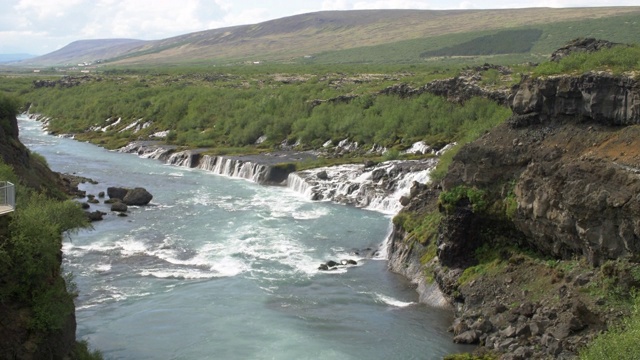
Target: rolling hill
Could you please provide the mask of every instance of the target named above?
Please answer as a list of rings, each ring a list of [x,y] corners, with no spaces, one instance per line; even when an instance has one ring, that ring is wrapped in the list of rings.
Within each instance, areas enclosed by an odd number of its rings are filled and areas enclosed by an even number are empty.
[[[420,62],[430,54],[444,57],[451,48],[462,54],[474,55],[474,50],[465,48],[478,46],[476,38],[500,47],[499,54],[508,54],[511,48],[518,49],[515,53],[526,51],[545,51],[576,37],[605,35],[609,40],[618,41],[622,38],[640,39],[640,20],[640,7],[602,7],[598,8],[539,8],[492,10],[371,10],[318,12],[287,17],[256,24],[201,31],[161,40],[147,41],[126,39],[77,41],[57,51],[25,62],[34,65],[46,66],[99,60],[114,65],[210,64],[249,61],[266,61],[283,62],[317,59],[322,62]],[[517,46],[501,43],[505,41],[517,42],[521,33],[536,34],[534,38],[528,37],[529,44]]]

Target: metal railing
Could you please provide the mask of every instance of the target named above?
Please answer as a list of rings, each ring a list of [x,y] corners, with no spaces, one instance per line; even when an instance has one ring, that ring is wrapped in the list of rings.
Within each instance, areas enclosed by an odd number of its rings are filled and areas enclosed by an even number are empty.
[[[15,210],[15,185],[10,182],[6,181],[0,181],[0,215],[11,212]]]

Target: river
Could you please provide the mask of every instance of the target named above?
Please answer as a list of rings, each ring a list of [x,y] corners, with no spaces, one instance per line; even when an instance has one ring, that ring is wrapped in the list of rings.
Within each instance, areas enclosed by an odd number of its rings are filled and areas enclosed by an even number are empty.
[[[198,170],[169,166],[133,155],[109,151],[93,145],[43,133],[40,123],[20,116],[20,139],[32,150],[44,156],[53,170],[85,176],[100,181],[97,185],[83,184],[83,189],[94,195],[110,186],[145,187],[155,196],[148,207],[130,207],[129,216],[124,218],[109,214],[91,229],[66,236],[63,242],[64,270],[72,273],[79,292],[76,302],[77,336],[103,352],[107,359],[440,359],[445,355],[470,349],[452,343],[452,335],[446,331],[452,316],[449,312],[417,303],[418,295],[405,278],[389,272],[383,256],[369,257],[361,255],[379,247],[390,231],[389,215],[326,202],[314,202],[286,187],[263,186],[244,180],[227,178]],[[317,271],[319,264],[331,259],[355,259],[359,265],[330,272]],[[103,204],[93,208],[107,210]]]

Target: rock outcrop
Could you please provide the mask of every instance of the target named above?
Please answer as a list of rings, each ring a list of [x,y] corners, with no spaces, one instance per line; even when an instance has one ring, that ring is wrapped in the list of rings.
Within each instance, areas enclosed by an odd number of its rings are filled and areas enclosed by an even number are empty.
[[[553,52],[550,58],[552,62],[553,61],[559,61],[563,58],[573,53],[580,52],[594,52],[606,48],[610,48],[615,45],[620,45],[609,41],[592,38],[578,38],[571,41],[566,45]]]
[[[456,319],[451,329],[457,342],[482,345],[511,359],[572,357],[579,348],[623,314],[606,307],[607,298],[594,299],[586,290],[595,283],[613,281],[623,290],[638,285],[624,270],[627,262],[632,269],[640,256],[640,93],[637,81],[631,77],[596,73],[577,76],[558,76],[547,78],[525,78],[509,98],[513,114],[511,119],[460,150],[450,166],[448,174],[440,183],[412,192],[405,211],[409,214],[437,211],[438,193],[463,188],[482,194],[483,209],[464,195],[452,204],[440,204],[441,219],[435,239],[417,239],[397,224],[390,239],[389,254],[391,269],[416,279],[423,294],[432,294],[434,283],[453,307]],[[503,267],[486,276],[467,271],[479,263],[479,254],[499,248],[493,263]],[[513,247],[533,252],[550,262],[582,260],[584,270],[564,270],[519,254]],[[424,260],[429,246],[435,247],[436,257],[426,264]],[[434,302],[422,294],[423,301]]]
[[[526,78],[511,98],[510,105],[515,115],[510,121],[513,127],[523,127],[539,124],[558,124],[566,120],[573,123],[584,122],[595,123],[607,126],[618,126],[640,124],[640,85],[634,78],[625,76],[615,76],[603,73],[589,73],[577,77],[564,75],[547,78]]]
[[[512,73],[508,68],[495,65],[485,64],[485,65],[465,70],[458,76],[446,79],[432,81],[423,86],[418,88],[414,88],[406,84],[399,84],[388,87],[380,91],[381,94],[389,95],[392,94],[405,98],[405,97],[416,96],[425,93],[429,93],[447,98],[450,101],[457,103],[463,103],[473,97],[481,97],[490,99],[502,105],[507,105],[509,93],[508,90],[500,88],[494,89],[482,85],[482,73],[488,70],[496,70],[503,76],[507,76]]]

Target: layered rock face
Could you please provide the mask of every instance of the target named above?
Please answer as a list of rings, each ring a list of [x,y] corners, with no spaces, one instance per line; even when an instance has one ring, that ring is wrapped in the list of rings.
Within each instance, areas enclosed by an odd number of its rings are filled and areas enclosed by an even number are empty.
[[[512,179],[518,208],[513,221],[516,227],[526,235],[530,245],[546,254],[565,259],[583,255],[595,266],[605,260],[638,256],[640,252],[640,123],[640,88],[634,79],[607,75],[584,75],[579,77],[559,77],[524,81],[513,97],[512,106],[514,113],[509,126],[505,126],[484,137],[459,153],[448,178],[452,183],[486,187]],[[522,119],[527,119],[525,127]]]
[[[437,250],[437,259],[427,264],[416,265],[425,251],[400,228],[395,229],[389,242],[391,269],[414,278],[426,294],[434,293],[424,281],[425,267],[454,308],[456,319],[452,328],[457,342],[480,344],[514,359],[570,357],[618,315],[602,307],[606,300],[584,296],[588,286],[610,266],[609,260],[630,260],[632,264],[640,258],[640,91],[637,81],[631,77],[602,74],[587,74],[580,76],[562,76],[543,79],[525,79],[509,98],[514,114],[511,119],[460,150],[454,159],[444,180],[413,195],[407,208],[413,215],[437,210],[438,193],[462,187],[482,192],[488,208],[476,212],[469,198],[464,198],[446,211],[442,207],[437,239],[433,239]],[[506,268],[499,273],[475,277],[473,281],[460,281],[464,270],[477,263],[477,252],[482,246],[501,249],[498,253]],[[585,260],[593,266],[603,265],[603,269],[563,272],[513,252],[508,248],[515,245],[522,249],[530,249],[546,259]],[[508,202],[514,205],[509,214],[501,208]]]
[[[624,76],[614,76],[606,74],[585,74],[578,77],[566,76],[566,75],[548,78],[526,79],[520,84],[519,88],[512,98],[511,107],[515,115],[511,122],[516,128],[537,123],[558,122],[564,119],[568,119],[573,122],[580,121],[593,122],[608,126],[640,124],[640,86],[635,79]]]

